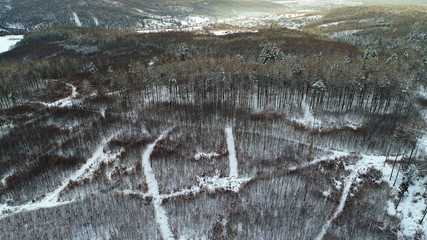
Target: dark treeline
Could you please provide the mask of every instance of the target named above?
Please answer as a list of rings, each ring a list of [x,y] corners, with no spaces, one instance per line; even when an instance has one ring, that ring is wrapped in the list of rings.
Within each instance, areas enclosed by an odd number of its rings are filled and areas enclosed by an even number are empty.
[[[89,81],[89,85],[100,92],[121,91],[126,94],[136,91],[149,97],[164,88],[168,89],[170,99],[200,104],[208,102],[215,105],[224,104],[235,107],[264,109],[269,108],[279,109],[296,103],[299,107],[304,99],[312,109],[326,109],[336,111],[360,110],[371,113],[395,113],[406,114],[413,100],[410,90],[421,84],[426,85],[425,76],[417,73],[423,69],[421,64],[415,59],[400,59],[390,62],[377,57],[388,53],[371,54],[370,50],[358,49],[350,45],[336,42],[321,40],[307,34],[280,29],[265,30],[257,34],[239,34],[221,37],[200,35],[194,35],[190,33],[166,33],[143,35],[125,32],[99,30],[92,33],[88,30],[79,30],[77,34],[68,27],[58,29],[30,34],[25,40],[22,47],[29,46],[35,42],[61,40],[64,45],[75,45],[74,50],[67,51],[63,57],[58,56],[50,61],[41,59],[27,63],[3,63],[0,79],[2,83],[0,91],[2,108],[7,108],[28,101],[31,92],[46,85],[46,79],[76,78],[71,76],[81,75]],[[88,46],[97,47],[98,51],[85,54],[78,50],[78,46],[87,49]]]

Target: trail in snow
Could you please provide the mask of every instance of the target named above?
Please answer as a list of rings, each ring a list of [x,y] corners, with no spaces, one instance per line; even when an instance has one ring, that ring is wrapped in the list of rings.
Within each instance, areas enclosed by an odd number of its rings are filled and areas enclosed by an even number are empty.
[[[227,145],[228,150],[229,154],[229,159],[230,173],[229,177],[232,178],[232,177],[237,178],[238,176],[238,162],[236,157],[236,153],[233,135],[232,131],[232,127],[227,127],[225,130],[226,133]]]
[[[366,155],[362,155],[360,160],[355,164],[344,167],[352,172],[350,174],[346,179],[344,183],[344,188],[342,192],[339,204],[335,210],[322,227],[322,229],[315,239],[319,240],[323,239],[324,236],[330,227],[332,223],[342,212],[344,210],[345,204],[349,194],[350,194],[351,186],[360,175],[367,172],[370,168],[374,168],[382,172],[383,177],[382,180],[390,183],[389,178],[391,171],[391,167],[384,162],[388,159],[384,156]],[[341,155],[344,152],[335,152],[335,154]],[[402,156],[398,156],[399,162],[402,158]]]
[[[338,158],[350,155],[348,153],[340,151],[333,151],[333,155],[331,156],[325,156],[307,163],[302,164],[298,166],[294,166],[289,168],[288,170],[291,171],[293,171],[309,167],[310,166],[316,165],[321,162],[333,160],[337,158]]]
[[[161,205],[163,200],[159,196],[159,188],[158,183],[155,177],[155,175],[151,166],[150,157],[158,141],[162,140],[168,133],[169,129],[160,135],[155,141],[155,142],[149,145],[144,152],[142,156],[142,164],[146,181],[148,188],[148,192],[153,198],[153,204],[155,212],[155,217],[161,234],[163,239],[174,239],[174,235],[172,233],[168,222],[168,218],[164,209]]]
[[[12,176],[15,171],[16,170],[12,170],[10,171],[6,174],[4,176],[1,180],[2,181],[0,181],[4,188],[5,187],[6,187],[7,184],[6,181],[9,176]]]
[[[231,128],[227,127],[225,130],[227,137],[227,146],[229,153],[230,176],[221,178],[217,175],[212,177],[202,177],[196,176],[200,186],[194,186],[189,189],[184,189],[168,194],[163,194],[157,195],[158,198],[163,199],[168,199],[182,196],[193,195],[200,193],[204,191],[213,192],[217,190],[223,190],[237,192],[240,190],[241,186],[253,179],[252,177],[240,178],[235,177],[238,173],[238,166],[235,151],[235,146]],[[347,152],[333,151],[333,155],[320,158],[308,163],[302,164],[298,166],[291,167],[287,170],[292,171],[305,168],[320,163],[320,162],[333,160],[340,157],[349,155]],[[144,198],[149,196],[154,197],[152,193],[148,192],[147,193],[139,191],[127,190],[120,193],[128,195],[136,195]],[[208,158],[218,156],[220,155],[216,153],[198,153],[193,157],[197,160],[206,157]]]
[[[208,177],[202,177],[196,176],[199,182],[199,186],[194,186],[189,189],[184,189],[168,194],[159,194],[159,187],[150,162],[150,157],[154,148],[158,141],[164,138],[168,131],[166,131],[161,135],[158,138],[155,142],[149,145],[143,154],[142,163],[148,187],[148,192],[145,193],[140,191],[127,190],[122,192],[123,194],[130,195],[135,195],[144,198],[149,196],[153,197],[156,219],[163,238],[166,239],[173,239],[174,237],[170,229],[166,213],[161,205],[163,199],[168,199],[183,196],[194,195],[204,191],[214,192],[214,191],[222,189],[228,191],[238,192],[243,185],[253,178],[238,178],[238,166],[235,148],[235,145],[231,127],[227,127],[225,131],[227,139],[227,145],[229,154],[230,176],[222,178],[218,176]],[[215,153],[203,154],[205,153],[199,153],[193,158],[198,159],[202,157],[209,157],[220,156]]]
[[[98,27],[99,26],[99,22],[97,18],[95,17],[93,17],[93,20],[96,26]]]
[[[74,21],[78,27],[82,27],[82,24],[76,12],[72,12],[74,20]]]
[[[193,158],[198,161],[199,160],[203,158],[211,159],[212,158],[218,157],[221,155],[219,154],[214,152],[208,153],[200,152],[196,154],[195,154]]]
[[[218,190],[223,190],[237,192],[240,190],[241,186],[254,179],[250,177],[245,178],[225,177],[222,178],[217,175],[212,177],[202,177],[196,176],[200,186],[194,186],[189,189],[183,189],[172,193],[166,194],[162,194],[158,195],[158,198],[167,199],[184,196],[193,195],[206,191],[210,192],[214,192]],[[301,169],[326,161],[330,161],[343,156],[348,156],[349,154],[345,152],[335,151],[332,156],[326,156],[315,160],[308,163],[302,164],[298,166],[291,167],[287,170],[292,171]],[[149,193],[135,190],[127,190],[120,192],[126,195],[135,195],[144,198],[149,197],[153,197],[153,195]]]
[[[333,214],[327,221],[323,226],[321,232],[317,235],[316,240],[322,240],[324,236],[329,228],[331,224],[339,215],[343,210],[348,196],[352,185],[354,181],[357,176],[357,171],[355,168],[346,179],[342,195],[341,196],[339,204],[337,208]]]
[[[225,128],[227,147],[229,155],[229,164],[230,170],[229,177],[224,177],[222,178],[218,176],[208,177],[197,177],[199,184],[200,188],[208,190],[209,192],[213,192],[219,189],[223,189],[229,191],[238,192],[243,184],[245,184],[253,178],[238,178],[238,161],[236,156],[236,152],[233,134],[232,127],[227,127]]]
[[[28,202],[27,204],[15,206],[9,206],[5,204],[2,206],[0,206],[0,219],[16,214],[21,212],[32,211],[45,208],[50,208],[70,203],[74,201],[59,201],[59,194],[63,191],[69,186],[71,182],[81,181],[88,178],[92,176],[94,172],[98,169],[101,163],[117,159],[123,150],[117,153],[113,154],[110,152],[104,153],[104,148],[112,139],[116,135],[111,135],[110,137],[104,140],[98,147],[95,151],[93,155],[79,169],[61,183],[59,187],[52,191],[46,194],[46,196],[40,200],[35,202]]]
[[[52,103],[48,103],[40,102],[42,104],[48,107],[64,107],[71,106],[73,105],[73,101],[76,97],[78,93],[76,88],[74,85],[67,83],[67,86],[72,88],[72,93],[71,95],[67,97],[56,101]]]

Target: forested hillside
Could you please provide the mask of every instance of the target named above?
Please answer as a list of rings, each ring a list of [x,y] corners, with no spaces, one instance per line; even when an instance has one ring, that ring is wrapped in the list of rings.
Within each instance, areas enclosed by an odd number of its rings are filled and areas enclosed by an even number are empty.
[[[280,22],[267,28],[256,27],[250,31],[220,36],[207,33],[173,32],[142,34],[127,30],[114,30],[63,25],[31,31],[13,50],[0,54],[0,239],[305,239],[425,239],[427,202],[426,133],[427,106],[426,41],[415,37],[425,31],[427,22],[421,13],[413,10],[413,17],[398,25],[398,17],[384,20],[387,33],[377,35],[375,20],[365,22],[366,34],[331,37],[332,32],[350,30],[353,22],[370,17],[362,14],[367,9],[351,8],[346,20],[341,18],[345,9],[331,10],[320,19],[308,22],[300,31],[280,27]],[[345,25],[332,24],[343,20]]]
[[[278,13],[283,9],[280,4],[272,3],[264,1],[251,1],[243,0],[223,1],[181,0],[177,1],[163,0],[159,1],[137,0],[119,0],[115,1],[99,0],[92,1],[84,0],[77,1],[65,0],[0,0],[0,34],[16,33],[64,24],[88,27],[115,29],[145,29],[171,27],[176,28],[193,24],[202,19],[210,17],[227,16],[236,16],[238,12],[248,12],[249,15],[267,13]]]

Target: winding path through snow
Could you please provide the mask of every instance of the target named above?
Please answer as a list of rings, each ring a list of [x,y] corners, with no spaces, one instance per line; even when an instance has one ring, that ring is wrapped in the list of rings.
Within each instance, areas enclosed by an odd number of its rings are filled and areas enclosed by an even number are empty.
[[[59,197],[60,193],[66,189],[70,184],[70,183],[80,181],[88,178],[92,176],[94,172],[98,169],[101,163],[107,161],[116,159],[121,153],[121,151],[117,153],[113,154],[110,152],[104,153],[104,148],[113,138],[116,135],[114,134],[102,141],[102,142],[98,147],[90,158],[75,172],[70,176],[61,182],[59,186],[51,192],[47,193],[45,197],[38,201],[33,202],[29,202],[23,205],[13,206],[9,206],[5,204],[0,206],[0,219],[22,212],[32,211],[45,208],[50,208],[70,203],[75,200],[67,201],[59,201]]]
[[[69,83],[66,83],[67,86],[72,88],[72,93],[71,95],[67,97],[56,101],[52,103],[48,103],[40,102],[42,104],[48,107],[64,107],[71,106],[73,105],[73,101],[76,97],[78,93],[77,94],[77,90],[75,86]]]
[[[293,171],[305,168],[311,166],[316,165],[321,162],[333,160],[337,158],[338,158],[350,155],[348,153],[340,151],[333,151],[333,155],[331,156],[325,156],[307,163],[304,163],[298,166],[294,166],[289,168],[288,170],[291,171]]]
[[[142,164],[146,181],[148,188],[148,194],[153,197],[153,203],[155,214],[156,221],[158,225],[161,235],[163,239],[174,239],[174,235],[171,231],[168,221],[168,218],[166,212],[162,206],[162,199],[159,193],[159,186],[152,168],[151,166],[150,157],[158,141],[162,140],[166,136],[170,130],[166,130],[156,139],[154,143],[148,145],[142,156]]]
[[[316,240],[322,240],[324,236],[329,228],[331,224],[339,215],[343,210],[352,185],[358,174],[356,169],[350,173],[350,175],[346,178],[343,191],[340,200],[339,204],[332,216],[331,216],[323,226],[321,232],[317,235]]]
[[[344,209],[348,196],[351,190],[351,186],[360,175],[367,172],[371,168],[381,171],[383,176],[382,181],[387,181],[389,177],[391,172],[391,168],[385,162],[387,158],[386,156],[365,155],[361,155],[361,159],[357,163],[352,165],[346,166],[346,169],[351,171],[349,175],[345,178],[344,186],[338,206],[322,227],[321,232],[316,236],[315,240],[321,240],[327,232],[331,225],[334,220],[341,214]],[[335,152],[335,154],[343,154],[340,152]],[[403,156],[396,157],[401,160]]]

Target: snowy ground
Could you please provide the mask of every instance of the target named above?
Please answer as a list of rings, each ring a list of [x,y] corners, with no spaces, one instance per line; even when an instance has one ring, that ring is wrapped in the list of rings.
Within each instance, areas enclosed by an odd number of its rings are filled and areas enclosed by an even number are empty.
[[[306,9],[333,8],[337,7],[350,6],[355,6],[362,5],[362,1],[342,0],[320,0],[322,1],[314,0],[296,0],[298,1],[292,0],[273,0],[273,2],[281,4],[285,6],[286,7],[297,10]]]
[[[0,53],[6,52],[7,51],[18,42],[23,38],[23,35],[9,35],[5,36],[0,36]]]
[[[422,219],[423,210],[427,205],[425,194],[426,187],[422,185],[427,182],[427,177],[414,179],[414,184],[410,186],[408,191],[396,210],[396,204],[398,188],[393,186],[394,181],[399,186],[402,181],[402,172],[395,181],[397,174],[397,167],[393,171],[391,162],[396,158],[397,162],[401,161],[401,156],[388,157],[388,163],[386,156],[365,155],[330,149],[323,149],[328,154],[304,163],[288,166],[286,171],[296,171],[318,165],[324,162],[336,161],[347,156],[359,156],[359,160],[345,163],[346,174],[341,181],[337,180],[336,184],[340,187],[335,190],[331,189],[322,194],[328,197],[332,191],[338,191],[340,195],[338,205],[332,209],[315,239],[324,239],[330,228],[346,207],[347,200],[356,194],[362,180],[360,176],[372,168],[382,172],[382,181],[388,182],[393,190],[388,208],[383,210],[402,220],[400,236],[412,236],[416,233],[426,229],[426,221],[422,224],[418,223]],[[218,172],[212,176],[197,176],[198,185],[176,190],[170,193],[160,193],[158,176],[151,162],[151,156],[158,143],[167,138],[170,130],[166,130],[153,142],[145,147],[141,159],[144,178],[149,190],[145,191],[131,189],[119,192],[124,195],[138,196],[145,200],[149,197],[154,210],[154,218],[158,229],[163,239],[174,239],[182,234],[173,231],[169,221],[169,214],[163,205],[164,201],[184,196],[196,196],[203,192],[215,193],[217,191],[225,191],[238,193],[248,182],[252,181],[253,176],[239,176],[239,160],[232,126],[228,126],[223,130],[227,149],[228,159],[229,175],[222,178]],[[61,200],[61,194],[74,182],[78,182],[92,177],[101,164],[116,161],[124,150],[113,152],[107,151],[106,145],[118,134],[113,134],[100,143],[90,158],[76,171],[63,181],[54,189],[41,198],[23,205],[13,206],[6,204],[0,205],[0,219],[22,212],[33,211],[45,208],[50,208],[68,204],[77,199]],[[191,158],[198,161],[209,161],[213,158],[221,157],[219,153],[213,152],[206,153],[198,152]]]
[[[338,118],[336,117],[323,117],[315,116],[310,108],[304,100],[301,106],[303,112],[302,116],[298,117],[294,117],[290,119],[290,120],[307,129],[315,130],[320,132],[325,131],[336,129],[350,128],[355,130],[363,126],[364,122],[363,119],[356,119],[353,117],[349,117],[345,115]]]
[[[68,107],[73,105],[78,94],[77,89],[76,87],[71,84],[67,83],[66,86],[72,89],[72,91],[71,95],[65,98],[61,99],[58,100],[52,103],[39,102],[43,105],[50,108],[51,107]]]
[[[106,163],[110,161],[115,161],[123,150],[116,153],[112,153],[109,151],[105,151],[106,146],[115,136],[114,134],[105,139],[104,139],[98,147],[90,158],[80,168],[67,178],[62,181],[59,186],[52,191],[46,193],[44,197],[39,200],[35,201],[31,201],[23,205],[11,206],[7,204],[0,205],[0,219],[22,212],[39,210],[37,209],[51,208],[70,203],[75,200],[67,201],[62,201],[60,196],[62,192],[68,188],[72,183],[83,181],[85,179],[89,179],[93,176],[94,172],[98,169],[102,162]]]

